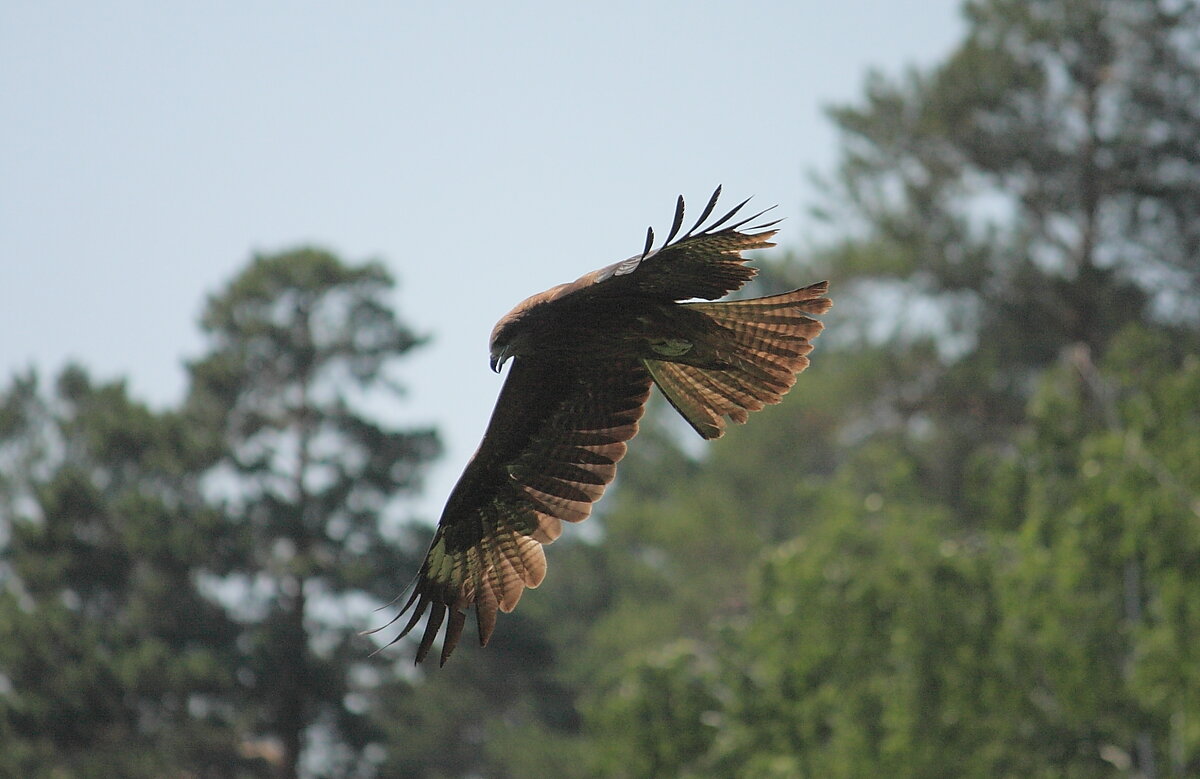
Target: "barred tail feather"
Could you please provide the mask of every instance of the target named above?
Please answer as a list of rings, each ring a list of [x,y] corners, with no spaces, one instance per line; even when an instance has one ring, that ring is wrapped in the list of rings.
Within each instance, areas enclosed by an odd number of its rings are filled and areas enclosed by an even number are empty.
[[[741,301],[683,304],[702,313],[720,327],[720,342],[712,345],[722,364],[721,368],[705,368],[664,360],[646,360],[645,364],[655,382],[668,400],[703,438],[712,439],[724,434],[726,419],[743,424],[750,413],[779,402],[796,381],[796,375],[809,365],[808,354],[812,349],[811,340],[820,334],[823,324],[807,315],[824,313],[831,307],[830,299],[823,297],[829,285],[823,282],[780,295]]]

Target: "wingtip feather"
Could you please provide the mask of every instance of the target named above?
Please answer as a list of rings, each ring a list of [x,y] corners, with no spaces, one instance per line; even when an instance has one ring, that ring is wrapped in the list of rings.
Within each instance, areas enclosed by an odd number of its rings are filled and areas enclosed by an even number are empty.
[[[670,231],[664,243],[665,246],[670,243],[678,233],[683,221],[685,205],[683,196],[679,194],[677,202],[675,213]]]
[[[707,226],[704,231],[706,233],[713,233],[725,223],[734,216],[748,203],[751,198],[746,198],[734,207],[723,216]]]
[[[722,191],[722,186],[718,185],[709,200],[696,222],[687,232],[684,237],[688,237],[692,235],[709,216],[713,211]]]
[[[494,603],[488,606],[477,605],[476,618],[480,644],[481,647],[486,647],[494,631],[497,619],[498,608]]]
[[[429,619],[417,651],[414,662],[418,664],[424,661],[428,654],[446,616],[447,608],[445,604],[435,602],[430,605]]]
[[[464,611],[455,608],[450,611],[450,618],[439,659],[439,667],[443,667],[458,643],[465,625],[466,615]]]

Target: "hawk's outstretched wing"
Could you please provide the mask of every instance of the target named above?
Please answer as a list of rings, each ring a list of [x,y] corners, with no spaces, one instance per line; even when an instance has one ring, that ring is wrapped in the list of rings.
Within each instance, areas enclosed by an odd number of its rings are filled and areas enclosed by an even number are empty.
[[[497,611],[512,611],[526,587],[539,586],[547,565],[542,547],[559,537],[562,521],[577,522],[589,517],[592,505],[615,475],[616,465],[626,452],[626,442],[636,434],[652,381],[647,370],[637,359],[595,365],[584,357],[570,364],[520,356],[513,363],[481,445],[452,492],[409,599],[393,622],[411,610],[411,617],[395,641],[409,633],[428,610],[430,616],[417,651],[417,662],[423,661],[448,614],[449,620],[441,652],[443,665],[461,637],[468,607],[475,606],[480,642],[486,644],[494,628]]]
[[[685,213],[683,196],[678,197],[672,226],[663,245],[654,251],[654,229],[648,229],[645,247],[642,253],[592,272],[563,287],[556,297],[564,297],[573,293],[605,295],[641,295],[675,301],[697,298],[714,300],[740,288],[755,275],[756,269],[745,265],[748,259],[740,252],[775,246],[770,240],[778,231],[773,229],[779,220],[750,224],[768,212],[763,210],[748,217],[738,216],[748,200],[743,201],[719,218],[705,224],[713,212],[722,189],[717,187],[698,219],[688,231],[680,235]]]

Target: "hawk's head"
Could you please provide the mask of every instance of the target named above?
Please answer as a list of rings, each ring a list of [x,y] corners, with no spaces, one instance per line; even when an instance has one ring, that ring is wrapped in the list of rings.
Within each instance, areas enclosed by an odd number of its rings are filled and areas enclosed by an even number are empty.
[[[508,359],[521,354],[531,354],[534,350],[540,322],[542,328],[549,326],[545,314],[548,310],[542,305],[554,299],[569,285],[561,284],[542,293],[530,297],[518,304],[495,325],[490,338],[490,363],[492,370],[498,373]]]

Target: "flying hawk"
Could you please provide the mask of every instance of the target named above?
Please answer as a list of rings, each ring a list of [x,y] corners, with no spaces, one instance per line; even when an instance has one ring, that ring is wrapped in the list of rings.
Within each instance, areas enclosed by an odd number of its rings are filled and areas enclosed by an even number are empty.
[[[827,281],[771,297],[723,302],[679,302],[696,298],[713,301],[743,286],[755,273],[741,252],[771,246],[777,220],[753,225],[765,212],[734,221],[748,200],[707,225],[721,191],[718,186],[693,228],[680,235],[684,214],[683,197],[678,200],[673,223],[664,245],[653,251],[654,235],[650,228],[642,253],[526,299],[500,320],[490,336],[491,367],[498,372],[508,359],[514,360],[481,443],[451,493],[407,602],[392,623],[411,610],[411,617],[393,643],[409,633],[427,612],[429,616],[415,659],[423,662],[449,614],[441,655],[443,665],[461,638],[467,610],[474,605],[481,646],[489,641],[499,611],[512,612],[526,587],[538,587],[547,571],[543,547],[560,536],[563,521],[582,522],[613,478],[654,384],[705,440],[723,436],[726,419],[745,423],[749,413],[779,402],[809,363],[807,355],[824,325],[807,315],[828,311]]]

